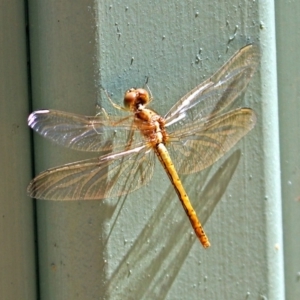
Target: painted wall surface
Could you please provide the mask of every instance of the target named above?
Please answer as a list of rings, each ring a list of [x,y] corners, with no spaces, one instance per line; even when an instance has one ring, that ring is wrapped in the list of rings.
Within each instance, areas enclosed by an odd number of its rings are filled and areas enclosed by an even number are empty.
[[[282,239],[276,74],[274,10],[271,4],[245,1],[145,1],[76,1],[42,1],[30,0],[29,5],[29,23],[33,109],[50,108],[88,115],[96,115],[95,104],[101,105],[109,114],[116,114],[100,86],[106,89],[116,103],[121,104],[124,91],[129,88],[144,86],[146,79],[154,98],[151,107],[163,115],[182,96],[216,71],[235,52],[248,43],[255,43],[261,48],[261,60],[259,68],[252,80],[246,93],[240,99],[239,105],[253,108],[257,115],[257,126],[237,146],[212,167],[182,180],[211,240],[211,248],[204,250],[196,239],[177,197],[160,165],[156,166],[154,176],[150,184],[138,191],[121,198],[87,202],[80,201],[71,203],[42,201],[37,202],[40,290],[42,299],[249,299],[253,298],[282,299],[284,294],[283,279],[283,251]],[[89,157],[89,155],[62,148],[34,135],[35,168],[37,173],[47,168]]]
[[[34,234],[34,212],[33,201],[26,194],[26,187],[32,175],[30,140],[30,132],[26,124],[26,120],[29,112],[29,98],[26,39],[26,11],[23,1],[1,1],[0,8],[0,132],[1,139],[0,154],[0,165],[1,169],[0,176],[0,299],[22,299],[27,300],[36,299],[37,287]]]
[[[278,79],[279,113],[280,121],[280,142],[282,187],[283,219],[284,241],[285,288],[286,292],[286,299],[298,299],[300,296],[300,244],[299,240],[300,232],[300,187],[299,183],[300,175],[300,158],[299,154],[300,146],[299,129],[300,91],[299,87],[300,69],[300,63],[298,57],[300,29],[299,17],[300,9],[300,4],[298,1],[286,3],[280,1],[276,1],[276,24]]]

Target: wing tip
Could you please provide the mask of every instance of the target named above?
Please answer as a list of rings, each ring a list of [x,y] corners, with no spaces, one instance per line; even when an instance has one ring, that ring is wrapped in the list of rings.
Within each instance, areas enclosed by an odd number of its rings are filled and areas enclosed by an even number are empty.
[[[28,125],[31,127],[33,127],[39,115],[46,114],[50,112],[49,110],[39,110],[32,112],[29,116],[27,122],[28,120]]]
[[[32,198],[36,198],[36,194],[34,190],[34,180],[32,180],[29,184],[27,188],[27,195]]]

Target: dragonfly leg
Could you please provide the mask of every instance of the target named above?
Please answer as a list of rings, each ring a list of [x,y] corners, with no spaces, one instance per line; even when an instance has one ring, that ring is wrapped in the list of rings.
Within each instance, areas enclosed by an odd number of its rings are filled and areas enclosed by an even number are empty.
[[[107,90],[102,87],[103,91],[105,92],[106,96],[108,99],[111,105],[115,108],[119,110],[123,110],[127,111],[127,109],[113,102],[113,101],[110,97],[107,91]]]

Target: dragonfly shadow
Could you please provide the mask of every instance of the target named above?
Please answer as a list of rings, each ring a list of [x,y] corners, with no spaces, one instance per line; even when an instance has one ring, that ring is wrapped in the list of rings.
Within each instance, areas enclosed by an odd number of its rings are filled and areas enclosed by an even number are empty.
[[[113,299],[164,299],[167,295],[170,288],[195,242],[199,243],[184,212],[179,213],[181,207],[175,197],[172,185],[162,198],[154,213],[138,238],[111,277],[106,287],[106,297]],[[187,190],[190,190],[196,186],[199,191],[198,201],[194,201],[194,207],[199,217],[203,224],[207,221],[224,193],[237,167],[241,154],[240,150],[236,150],[222,165],[209,180],[207,179],[211,168],[206,170],[201,173],[208,181],[202,191],[199,183],[194,181],[188,181],[187,178],[183,178],[183,182]]]

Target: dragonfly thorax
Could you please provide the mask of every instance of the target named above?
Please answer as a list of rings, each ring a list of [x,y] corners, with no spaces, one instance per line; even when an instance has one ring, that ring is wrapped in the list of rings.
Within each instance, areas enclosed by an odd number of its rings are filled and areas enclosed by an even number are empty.
[[[139,110],[149,103],[150,101],[149,93],[144,89],[140,88],[139,89],[131,88],[125,92],[124,99],[124,104],[125,108],[133,112]]]

